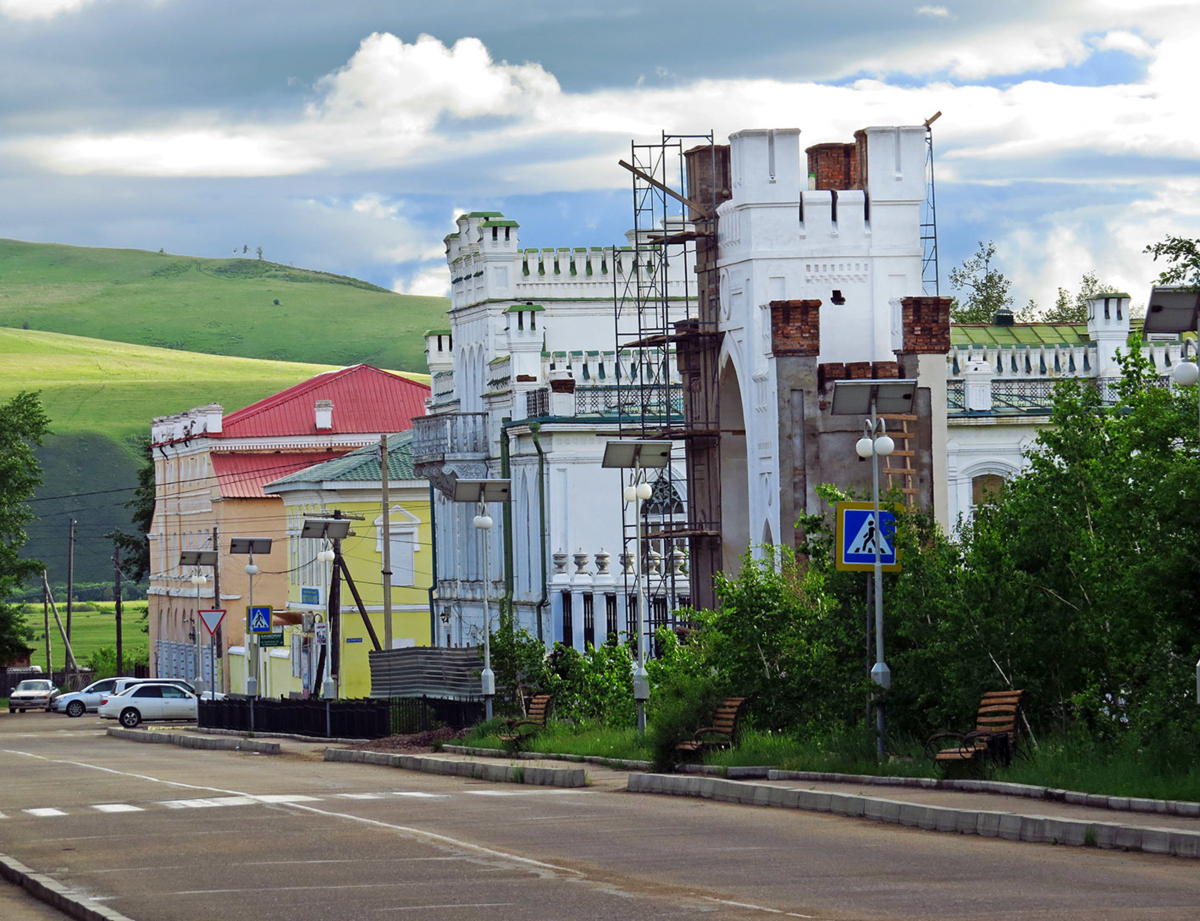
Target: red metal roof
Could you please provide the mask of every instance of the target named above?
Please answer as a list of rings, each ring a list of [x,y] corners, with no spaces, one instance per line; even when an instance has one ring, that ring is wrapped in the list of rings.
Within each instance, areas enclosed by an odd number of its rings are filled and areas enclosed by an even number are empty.
[[[231,453],[214,452],[210,455],[222,498],[265,498],[262,486],[279,478],[315,465],[343,456],[349,450],[335,450],[326,452],[288,453]]]
[[[219,438],[274,437],[370,433],[395,433],[410,429],[413,417],[425,415],[425,399],[430,395],[430,387],[364,364],[360,364],[332,372],[327,372],[228,415],[223,419],[223,432],[209,436]],[[319,400],[333,401],[332,429],[316,429],[315,403]]]

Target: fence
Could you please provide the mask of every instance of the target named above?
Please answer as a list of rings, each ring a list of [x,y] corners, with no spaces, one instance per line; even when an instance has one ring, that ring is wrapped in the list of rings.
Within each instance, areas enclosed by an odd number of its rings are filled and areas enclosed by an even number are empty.
[[[213,701],[202,700],[199,704],[198,723],[199,727],[246,732],[269,732],[325,738],[381,738],[391,735],[416,733],[446,727],[462,729],[483,719],[483,705],[481,701],[418,697],[343,701],[303,700],[259,698],[229,698]]]

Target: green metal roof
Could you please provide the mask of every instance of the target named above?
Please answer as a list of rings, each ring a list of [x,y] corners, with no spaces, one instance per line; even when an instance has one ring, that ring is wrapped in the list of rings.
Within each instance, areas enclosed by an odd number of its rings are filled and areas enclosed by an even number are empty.
[[[470,212],[466,217],[473,218],[502,218],[504,217],[502,213],[497,211],[496,212],[488,211],[478,211],[474,212]]]
[[[422,336],[426,338],[434,336],[448,336],[452,334],[451,329],[447,328],[448,329],[434,329],[426,330]]]
[[[504,313],[527,312],[541,312],[545,310],[544,306],[539,304],[525,303],[520,304],[515,304],[510,306],[505,309]]]
[[[1083,346],[1091,343],[1086,324],[1065,324],[1032,323],[1007,326],[998,326],[990,324],[952,324],[950,328],[952,346],[992,346],[1009,347],[1018,345],[1033,346],[1046,346],[1062,345]]]
[[[485,228],[492,227],[519,227],[518,221],[510,220],[489,219],[482,222],[480,226]]]
[[[378,445],[370,445],[333,460],[308,468],[274,481],[273,486],[334,482],[379,482],[381,478],[378,454]],[[388,467],[390,480],[409,480],[418,479],[413,469],[412,456],[412,432],[409,431],[389,436]]]

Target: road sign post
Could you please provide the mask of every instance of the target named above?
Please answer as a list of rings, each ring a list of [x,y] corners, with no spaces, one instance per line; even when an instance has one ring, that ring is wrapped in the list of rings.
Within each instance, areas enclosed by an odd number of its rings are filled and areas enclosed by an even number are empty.
[[[202,610],[198,612],[204,626],[210,635],[210,688],[212,695],[212,699],[216,700],[215,667],[215,635],[226,613],[222,608],[215,610]]]

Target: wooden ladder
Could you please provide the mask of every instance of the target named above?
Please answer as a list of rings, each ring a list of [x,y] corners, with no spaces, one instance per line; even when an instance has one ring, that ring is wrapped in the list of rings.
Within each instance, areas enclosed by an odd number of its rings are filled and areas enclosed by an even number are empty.
[[[888,434],[897,442],[897,447],[885,462],[891,464],[882,468],[882,472],[888,476],[888,490],[895,488],[898,484],[906,505],[914,508],[919,490],[913,485],[916,472],[912,465],[915,452],[912,448],[910,440],[916,437],[916,432],[909,432],[909,424],[917,421],[918,417],[914,414],[883,414],[879,416],[887,422]]]

